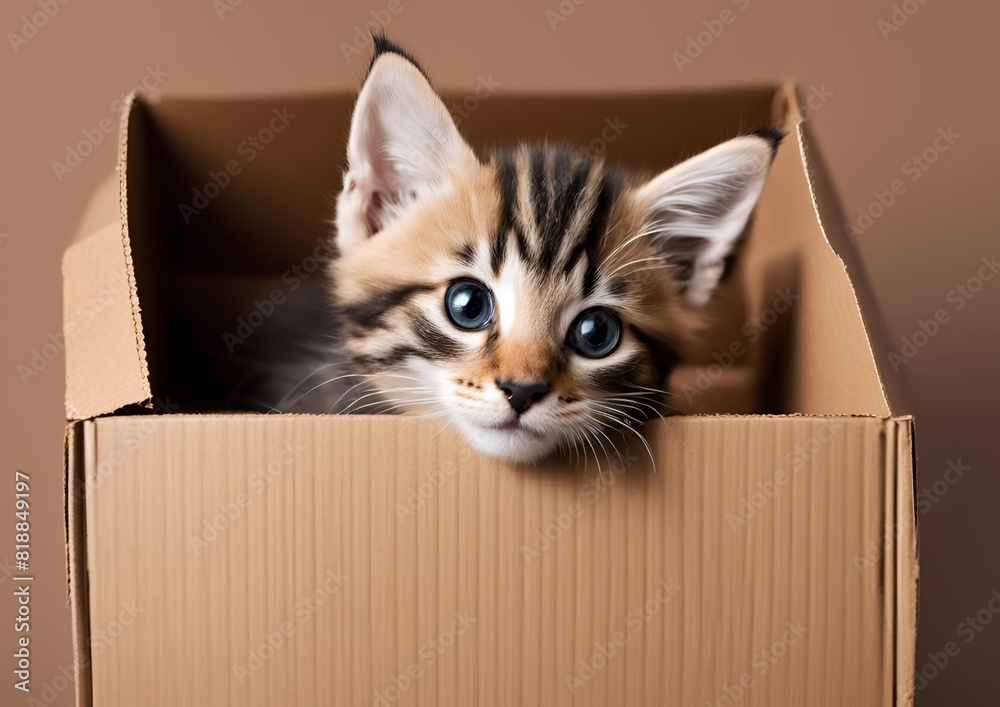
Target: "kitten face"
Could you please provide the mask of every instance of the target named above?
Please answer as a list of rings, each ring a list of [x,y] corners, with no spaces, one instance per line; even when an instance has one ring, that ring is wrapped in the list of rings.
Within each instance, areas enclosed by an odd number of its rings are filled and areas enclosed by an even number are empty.
[[[760,191],[775,145],[773,136],[749,136],[730,141],[646,182],[632,181],[603,162],[565,148],[546,145],[522,145],[478,158],[458,133],[446,109],[412,60],[381,39],[354,114],[348,150],[348,166],[337,210],[338,257],[333,264],[334,297],[346,344],[358,373],[380,392],[368,410],[437,415],[449,420],[481,451],[512,460],[538,460],[562,444],[604,456],[628,429],[661,412],[664,384],[695,325],[696,309],[708,299],[723,271],[723,261],[742,231]]]

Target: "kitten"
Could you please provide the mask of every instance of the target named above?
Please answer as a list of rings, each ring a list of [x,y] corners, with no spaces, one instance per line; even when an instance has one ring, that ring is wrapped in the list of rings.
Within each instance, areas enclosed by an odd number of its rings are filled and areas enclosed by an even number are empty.
[[[349,359],[349,374],[313,379],[340,382],[332,409],[349,412],[394,412],[440,416],[460,430],[473,446],[487,454],[515,461],[539,460],[561,446],[597,450],[612,444],[612,436],[661,413],[666,382],[697,323],[697,310],[708,302],[761,192],[781,134],[768,129],[727,141],[644,182],[623,173],[599,158],[554,144],[524,144],[479,155],[464,141],[445,106],[411,56],[384,38],[376,38],[374,55],[354,110],[347,149],[348,164],[336,208],[336,257],[331,264],[332,295],[342,355]]]

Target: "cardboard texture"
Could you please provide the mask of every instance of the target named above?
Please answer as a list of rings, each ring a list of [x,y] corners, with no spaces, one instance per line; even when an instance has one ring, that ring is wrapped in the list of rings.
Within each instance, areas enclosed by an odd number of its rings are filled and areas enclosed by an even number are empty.
[[[880,326],[841,258],[847,244],[829,241],[822,222],[837,210],[789,85],[726,91],[590,97],[493,96],[460,125],[474,142],[550,135],[589,145],[611,124],[619,131],[596,146],[632,167],[661,168],[753,125],[778,124],[788,129],[733,275],[720,292],[699,351],[670,381],[677,408],[697,414],[647,426],[648,450],[636,440],[620,459],[558,460],[523,468],[479,457],[439,421],[390,417],[226,414],[228,397],[241,378],[237,356],[227,356],[221,335],[282,281],[282,272],[325,244],[352,99],[347,96],[131,103],[123,121],[119,185],[98,195],[64,261],[67,328],[67,531],[80,704],[484,704],[537,705],[911,704],[917,579],[913,497],[912,421],[882,384],[868,338]],[[178,210],[234,159],[241,169],[192,215]],[[244,137],[280,123],[269,143],[245,162]],[[89,300],[97,316],[73,315]]]

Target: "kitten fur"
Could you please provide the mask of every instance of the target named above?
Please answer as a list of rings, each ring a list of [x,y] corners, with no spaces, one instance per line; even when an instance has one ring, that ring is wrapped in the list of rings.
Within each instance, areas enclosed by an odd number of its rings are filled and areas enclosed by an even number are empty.
[[[312,372],[303,381],[281,372],[272,374],[271,391],[282,391],[278,410],[436,415],[456,427],[481,452],[514,461],[535,461],[562,447],[604,457],[649,418],[666,413],[665,384],[699,325],[699,309],[709,300],[754,208],[782,134],[769,128],[727,141],[648,180],[622,172],[601,158],[563,145],[526,143],[478,154],[463,140],[446,108],[415,59],[383,37],[376,37],[374,54],[354,110],[336,222],[337,255],[329,267],[332,316],[316,343],[305,347]],[[571,347],[570,329],[582,311],[602,307],[620,321],[620,340],[612,354],[590,359]],[[469,332],[452,323],[444,308],[448,287],[468,279],[480,283],[492,296],[494,315],[485,327]]]

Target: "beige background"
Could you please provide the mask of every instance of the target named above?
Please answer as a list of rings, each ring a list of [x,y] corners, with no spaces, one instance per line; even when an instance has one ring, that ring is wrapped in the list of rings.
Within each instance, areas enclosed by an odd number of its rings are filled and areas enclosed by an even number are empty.
[[[108,136],[60,182],[51,165],[105,119],[116,120],[112,102],[158,68],[164,95],[203,95],[319,91],[354,87],[364,67],[364,53],[346,59],[341,47],[375,12],[390,18],[386,32],[421,56],[439,87],[467,92],[490,74],[502,90],[628,90],[798,79],[805,91],[828,96],[811,118],[851,217],[899,178],[907,189],[857,241],[895,340],[911,334],[940,307],[952,310],[952,318],[901,370],[913,394],[919,452],[918,491],[929,489],[920,517],[922,582],[918,669],[954,640],[959,651],[918,694],[918,705],[982,703],[995,698],[995,674],[1000,652],[1000,619],[972,634],[959,625],[978,612],[987,619],[992,590],[1000,588],[997,437],[1000,277],[991,281],[957,313],[945,298],[1000,249],[995,202],[1000,145],[997,129],[996,36],[1000,7],[993,3],[908,0],[895,6],[899,27],[886,30],[895,8],[889,0],[833,4],[720,0],[693,4],[563,0],[564,15],[552,26],[558,0],[488,4],[399,0],[397,15],[386,13],[397,1],[279,3],[199,0],[154,4],[7,0],[0,11],[0,81],[3,170],[0,179],[0,281],[3,313],[0,508],[0,670],[4,704],[27,704],[26,696],[12,690],[13,614],[13,475],[20,468],[33,479],[33,698],[44,704],[70,704],[71,689],[59,672],[71,662],[63,564],[61,473],[63,365],[59,356],[25,385],[17,372],[61,327],[60,257],[94,185],[114,168],[114,149]],[[672,56],[726,8],[735,19],[680,73]],[[915,182],[909,160],[933,145],[938,128],[960,135]],[[9,33],[24,33],[24,22],[48,3],[59,11],[14,51]],[[949,459],[971,468],[955,484],[942,481]]]

